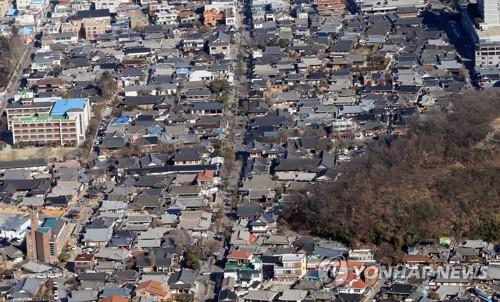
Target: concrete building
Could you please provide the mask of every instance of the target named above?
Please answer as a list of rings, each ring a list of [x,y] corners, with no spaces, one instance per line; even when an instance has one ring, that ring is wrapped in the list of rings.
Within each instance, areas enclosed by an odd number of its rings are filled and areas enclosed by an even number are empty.
[[[35,233],[38,228],[39,223],[38,214],[39,213],[34,212],[30,214],[30,226],[27,231],[26,236],[27,259],[31,260],[35,260],[37,259],[37,255],[36,242]]]
[[[483,14],[484,18],[484,22],[487,26],[496,25],[500,25],[500,0],[480,0],[482,1],[478,1],[479,8],[480,10]]]
[[[17,0],[16,3],[17,9],[21,11],[27,10],[31,4],[31,0]]]
[[[374,0],[350,0],[353,5],[358,7],[361,12],[369,14],[383,14],[396,11],[399,8],[411,7],[422,8],[426,6],[428,0],[388,0],[384,1]]]
[[[39,260],[44,262],[53,264],[58,262],[58,258],[65,246],[71,234],[71,228],[67,221],[56,218],[46,218],[42,224],[38,227],[38,216],[36,213],[31,215],[31,226],[28,230],[26,238],[27,254],[27,258],[31,260]]]
[[[60,99],[53,102],[32,103],[19,103],[9,104],[6,109],[9,129],[12,133],[14,144],[40,145],[53,144],[67,146],[74,146],[82,144],[84,142],[91,114],[90,109],[90,104],[88,99]]]
[[[96,36],[100,34],[104,34],[111,25],[111,17],[108,9],[103,9],[95,10],[79,11],[69,19],[74,28],[74,32],[81,33],[83,38],[87,40],[95,40]]]
[[[209,51],[211,55],[222,55],[227,58],[230,54],[230,46],[231,48],[230,38],[227,34],[221,31],[219,31],[213,36],[212,36],[208,43]]]
[[[128,0],[94,0],[95,8],[97,10],[108,9],[110,13],[116,13],[119,6],[123,4],[129,4],[132,2]]]
[[[477,69],[496,67],[500,65],[500,0],[479,0],[478,5],[479,9],[484,18],[484,22],[481,24],[480,28],[476,30],[476,34],[477,38],[476,43],[475,57]]]
[[[479,44],[476,47],[475,55],[476,63],[476,67],[481,68],[491,67],[495,67],[500,66],[500,40],[496,41],[490,41],[480,40]]]
[[[279,265],[274,265],[274,281],[282,283],[294,283],[305,275],[307,271],[307,262],[305,254],[284,254],[280,256],[281,261]]]

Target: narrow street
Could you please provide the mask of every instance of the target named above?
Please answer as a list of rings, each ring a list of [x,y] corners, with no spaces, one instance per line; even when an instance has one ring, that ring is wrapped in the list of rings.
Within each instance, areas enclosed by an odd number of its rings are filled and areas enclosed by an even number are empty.
[[[245,47],[247,46],[249,34],[248,29],[245,25],[248,21],[245,13],[248,8],[246,1],[243,1],[239,7],[238,29],[239,31],[232,47],[231,57],[232,61],[232,68],[235,75],[233,84],[229,93],[229,98],[228,105],[225,111],[225,119],[227,122],[226,132],[222,145],[225,152],[224,163],[222,170],[223,188],[218,195],[223,197],[220,205],[224,210],[224,216],[223,221],[229,221],[232,223],[231,217],[233,204],[230,202],[237,198],[237,194],[243,161],[236,158],[237,146],[243,143],[242,139],[244,136],[244,127],[240,124],[238,115],[240,100],[244,99],[248,97],[248,84],[246,78],[247,68],[245,60],[246,56]],[[214,266],[210,274],[206,276],[210,289],[210,295],[205,295],[205,301],[217,301],[218,295],[222,289],[223,271],[216,272],[219,267]],[[229,253],[229,246],[225,244],[225,253]],[[218,264],[223,266],[223,263]]]

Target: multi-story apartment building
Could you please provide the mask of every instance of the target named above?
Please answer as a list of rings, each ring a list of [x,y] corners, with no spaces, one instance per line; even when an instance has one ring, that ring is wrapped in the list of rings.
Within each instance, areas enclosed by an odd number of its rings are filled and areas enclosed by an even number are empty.
[[[286,0],[252,0],[251,2],[251,6],[253,7],[260,6],[264,7],[266,6],[270,6],[274,9],[276,10],[283,11],[288,10],[290,7],[290,1]]]
[[[34,212],[31,216],[31,226],[26,235],[27,255],[28,259],[33,260],[39,260],[48,263],[53,264],[58,262],[58,258],[66,244],[71,234],[71,228],[67,221],[56,218],[46,218],[40,226],[38,224],[38,215]]]
[[[128,0],[94,0],[95,8],[97,10],[108,9],[110,13],[116,13],[119,6],[123,4],[129,4],[132,2]]]
[[[476,46],[475,55],[476,62],[476,66],[480,68],[489,67],[495,67],[500,66],[500,42],[494,41],[483,42],[479,41],[481,42]]]
[[[476,61],[476,68],[480,69],[489,68],[496,68],[500,63],[500,0],[478,0],[478,7],[480,12],[483,16],[484,20],[479,29],[476,29],[477,38],[476,43],[475,57]]]
[[[59,99],[52,102],[45,102],[17,103],[9,104],[5,110],[7,114],[8,127],[12,134],[14,144],[40,145],[55,144],[65,146],[72,146],[79,145],[84,142],[86,132],[90,119],[90,105],[88,99]]]
[[[274,279],[276,282],[289,283],[294,283],[305,275],[307,271],[307,259],[305,254],[281,254],[280,257],[280,263],[274,266]]]
[[[478,5],[480,13],[484,16],[484,23],[487,25],[500,25],[500,0],[478,0]]]
[[[388,0],[384,1],[374,0],[352,0],[351,3],[353,3],[364,13],[373,13],[378,14],[378,13],[382,14],[396,11],[399,8],[411,7],[422,8],[426,6],[428,0]]]
[[[22,102],[18,102],[7,104],[5,111],[7,116],[8,126],[8,130],[12,130],[12,123],[15,118],[19,117],[28,116],[32,116],[40,114],[48,114],[52,107],[53,103],[49,102],[26,102],[20,101]]]
[[[157,3],[152,3],[150,6],[150,12],[153,13],[156,19],[156,23],[158,24],[171,25],[176,25],[178,22],[178,13],[176,7],[166,2],[161,2]]]
[[[232,277],[235,281],[235,288],[246,288],[250,287],[253,283],[261,283],[263,279],[262,264],[262,260],[258,257],[254,257],[250,252],[246,251],[235,250],[230,253],[227,258],[228,260],[225,267],[224,274],[224,278]]]
[[[108,9],[102,9],[98,10],[79,11],[74,15],[70,18],[70,22],[73,24],[75,32],[82,33],[83,31],[84,35],[83,37],[87,40],[95,40],[96,36],[100,34],[104,34],[111,25],[111,17]]]

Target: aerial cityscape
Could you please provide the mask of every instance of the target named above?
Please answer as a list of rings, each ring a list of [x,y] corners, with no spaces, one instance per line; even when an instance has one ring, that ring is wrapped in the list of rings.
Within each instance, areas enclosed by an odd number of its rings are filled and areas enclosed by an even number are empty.
[[[125,302],[376,302],[381,301],[428,302],[435,301],[500,302],[500,0],[0,0],[0,301]]]

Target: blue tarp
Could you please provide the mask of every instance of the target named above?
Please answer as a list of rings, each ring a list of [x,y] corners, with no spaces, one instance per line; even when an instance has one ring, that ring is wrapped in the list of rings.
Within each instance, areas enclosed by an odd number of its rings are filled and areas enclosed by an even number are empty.
[[[114,120],[113,120],[111,124],[114,125],[125,125],[129,123],[129,117],[127,116],[121,116],[119,117]]]

